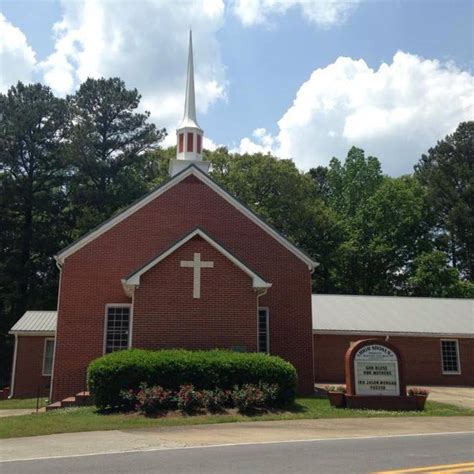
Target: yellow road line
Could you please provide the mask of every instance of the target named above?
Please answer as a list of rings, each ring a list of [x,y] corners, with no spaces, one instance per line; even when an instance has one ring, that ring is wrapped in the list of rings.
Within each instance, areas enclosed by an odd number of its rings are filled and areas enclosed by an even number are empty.
[[[447,470],[437,471],[429,471],[429,474],[448,474],[467,473],[465,472],[470,473],[468,472],[474,473],[474,465],[470,466],[472,467],[461,468],[457,469],[458,468],[451,470],[452,469]]]
[[[384,471],[380,471],[373,474],[405,474],[418,473],[441,474],[450,474],[473,471],[474,473],[474,460],[473,462],[454,464],[446,465],[426,466],[428,467],[409,468],[396,470]]]

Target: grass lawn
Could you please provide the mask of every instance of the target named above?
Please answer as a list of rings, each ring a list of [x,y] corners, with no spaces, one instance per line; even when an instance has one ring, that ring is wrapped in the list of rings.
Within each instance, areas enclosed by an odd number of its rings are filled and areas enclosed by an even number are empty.
[[[377,417],[436,416],[474,416],[474,410],[467,409],[441,403],[427,401],[425,412],[398,412],[359,410],[337,409],[330,407],[328,399],[308,398],[298,398],[295,404],[287,411],[249,416],[234,414],[185,416],[180,415],[157,418],[149,418],[135,414],[99,414],[94,407],[72,408],[53,411],[46,413],[0,418],[0,438],[19,437],[71,432],[103,430],[115,430],[136,428],[223,423],[247,421],[282,420],[332,418]]]
[[[26,399],[14,399],[0,400],[0,410],[5,409],[36,409],[37,399],[35,398],[30,398]],[[48,401],[47,397],[39,398],[39,407],[43,407],[47,405]]]

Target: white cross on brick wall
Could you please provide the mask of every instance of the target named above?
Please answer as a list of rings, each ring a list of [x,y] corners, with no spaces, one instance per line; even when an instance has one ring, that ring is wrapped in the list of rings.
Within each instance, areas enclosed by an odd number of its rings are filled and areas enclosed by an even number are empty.
[[[193,279],[193,298],[198,299],[201,297],[201,268],[214,268],[214,261],[201,261],[201,253],[194,253],[194,257],[193,261],[181,261],[179,266],[184,267],[193,268],[194,272]]]

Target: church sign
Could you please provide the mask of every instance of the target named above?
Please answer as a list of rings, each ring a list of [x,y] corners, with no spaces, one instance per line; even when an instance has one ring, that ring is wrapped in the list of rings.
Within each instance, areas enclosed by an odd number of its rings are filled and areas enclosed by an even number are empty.
[[[403,361],[400,353],[394,345],[387,341],[379,339],[369,339],[353,342],[347,351],[345,357],[346,394],[345,399],[347,408],[370,409],[403,410],[416,410],[414,397],[407,396],[406,387],[404,380],[404,372]]]
[[[355,354],[353,362],[354,366],[355,384],[355,394],[360,395],[400,396],[398,364],[398,360],[397,356],[393,350],[381,344],[370,344],[359,349]]]

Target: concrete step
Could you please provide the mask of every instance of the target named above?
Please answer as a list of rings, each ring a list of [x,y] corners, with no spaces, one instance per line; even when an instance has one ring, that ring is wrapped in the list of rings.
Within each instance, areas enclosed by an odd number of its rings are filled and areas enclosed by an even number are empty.
[[[78,393],[74,396],[67,397],[61,401],[56,402],[49,405],[46,408],[47,411],[62,408],[66,408],[84,406],[92,405],[93,403],[92,399],[88,391],[84,391]]]
[[[76,396],[72,396],[66,398],[61,401],[62,405],[62,407],[72,407],[77,406]]]
[[[76,394],[75,398],[78,406],[88,406],[93,404],[93,402],[89,392],[88,391],[84,391]]]
[[[59,401],[48,405],[46,408],[46,411],[50,411],[63,408],[62,403],[63,402]]]

